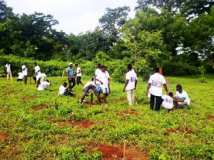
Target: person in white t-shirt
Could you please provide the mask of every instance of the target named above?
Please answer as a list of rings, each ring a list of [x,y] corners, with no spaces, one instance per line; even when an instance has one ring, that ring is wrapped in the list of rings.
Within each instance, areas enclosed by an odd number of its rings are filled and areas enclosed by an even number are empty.
[[[147,93],[146,94],[150,93],[150,108],[153,110],[159,111],[160,109],[160,107],[162,103],[162,87],[163,89],[163,86],[168,94],[168,90],[167,86],[166,81],[163,75],[159,73],[159,68],[156,68],[154,74],[150,76],[148,83],[147,89]]]
[[[49,80],[44,80],[46,81],[41,81],[39,84],[37,89],[39,90],[37,91],[42,91],[46,89],[50,86],[50,84]]]
[[[26,66],[24,65],[22,65],[22,73],[24,77],[23,79],[25,84],[27,84],[27,82],[28,70]]]
[[[37,74],[36,79],[36,87],[38,87],[39,83],[45,81],[45,80],[47,77],[45,73],[41,73],[41,72],[40,70]]]
[[[6,70],[6,74],[7,80],[11,79],[12,81],[12,75],[11,66],[8,62],[5,66]]]
[[[40,71],[41,73],[40,67],[37,63],[33,64],[35,65],[34,70],[34,74],[33,78],[36,84],[37,79],[36,81],[36,78],[39,73]]]
[[[129,105],[133,105],[135,101],[135,94],[134,92],[136,88],[137,84],[137,75],[132,67],[131,63],[130,65],[129,63],[127,69],[128,69],[128,73],[127,71],[125,78],[126,80],[123,91],[127,93],[127,98]]]
[[[184,90],[183,89],[181,85],[179,84],[177,84],[176,87],[176,93],[175,97],[176,105],[177,108],[181,108],[187,106],[191,105],[190,104],[190,99],[186,91]]]
[[[99,73],[96,77],[96,83],[97,83],[99,84],[100,82],[100,86],[102,90],[102,93],[106,96],[108,96],[110,92],[110,86],[109,88],[110,84],[110,76],[107,70],[106,71],[106,67],[102,65],[101,67],[101,71]]]
[[[58,95],[61,96],[66,96],[68,92],[68,89],[67,84],[65,81],[59,88],[59,90]]]
[[[76,68],[76,81],[78,86],[79,84],[83,85],[82,80],[81,82],[82,73],[81,68],[79,64],[75,64]]]
[[[169,111],[173,109],[174,105],[174,99],[172,91],[171,93],[170,91],[168,95],[163,95],[162,98],[163,102],[162,103],[162,107],[168,110]]]

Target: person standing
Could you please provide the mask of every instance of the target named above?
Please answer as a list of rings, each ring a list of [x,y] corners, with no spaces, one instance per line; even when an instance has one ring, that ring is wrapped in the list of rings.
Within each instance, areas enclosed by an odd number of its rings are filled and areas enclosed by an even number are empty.
[[[128,71],[125,76],[126,81],[124,86],[123,91],[127,93],[127,99],[130,106],[134,104],[135,102],[135,91],[137,84],[137,75],[132,67],[132,64],[128,64],[127,69]]]
[[[25,84],[27,84],[27,82],[28,70],[26,66],[24,65],[22,65],[22,73],[24,77],[23,79]]]
[[[147,96],[149,92],[150,94],[150,108],[153,110],[159,111],[163,100],[162,99],[162,87],[163,89],[163,86],[168,94],[168,90],[165,78],[164,77],[161,73],[160,75],[159,68],[155,68],[155,72],[154,74],[150,76],[148,83],[147,90]]]
[[[73,67],[73,63],[69,63],[69,65],[67,69],[66,70],[67,75],[68,79],[69,87],[68,87],[70,92],[72,92],[73,87],[74,89],[75,83],[75,72]]]
[[[40,71],[40,67],[37,63],[33,64],[35,65],[34,70],[34,77],[33,78],[36,84],[36,78],[39,73],[41,70]]]
[[[6,70],[6,74],[7,80],[11,79],[12,81],[12,77],[11,66],[8,62],[5,66]]]
[[[82,84],[83,86],[83,84],[81,80],[82,74],[81,68],[79,64],[75,64],[76,68],[76,81],[77,85]]]

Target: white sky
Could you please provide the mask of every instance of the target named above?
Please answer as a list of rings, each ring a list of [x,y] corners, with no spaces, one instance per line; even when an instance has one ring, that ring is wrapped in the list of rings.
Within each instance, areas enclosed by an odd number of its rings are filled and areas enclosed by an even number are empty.
[[[91,31],[95,29],[95,28],[99,23],[99,19],[104,13],[106,8],[114,8],[124,6],[129,6],[132,10],[131,14],[130,12],[130,16],[134,16],[134,8],[136,5],[136,1],[138,0],[5,0],[8,6],[13,8],[13,11],[16,13],[23,14],[21,13],[31,14],[35,12],[41,12],[45,14],[49,14],[53,15],[55,19],[59,20],[59,24],[55,27],[57,30],[61,30],[69,34],[70,33],[78,34],[82,32],[85,32],[89,30]]]

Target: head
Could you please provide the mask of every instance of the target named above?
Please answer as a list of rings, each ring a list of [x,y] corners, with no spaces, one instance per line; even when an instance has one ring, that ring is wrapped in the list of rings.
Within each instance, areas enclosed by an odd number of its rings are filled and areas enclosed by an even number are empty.
[[[92,76],[91,81],[94,81],[94,77],[93,78]]]
[[[37,66],[37,63],[35,61],[34,65]]]
[[[157,67],[155,67],[154,70],[155,73],[159,73],[159,68]]]
[[[76,67],[78,67],[80,65],[76,63],[75,66]]]
[[[72,68],[73,67],[73,63],[69,63],[69,65],[68,66]]]
[[[99,62],[97,65],[97,68],[101,69],[99,68],[101,68],[101,64]]]
[[[48,81],[47,79],[46,82],[50,83],[49,79]]]
[[[173,98],[173,92],[169,92],[168,95]]]
[[[67,87],[67,82],[64,82],[63,85],[65,87]]]
[[[106,70],[106,68],[103,64],[100,69],[101,69],[102,72],[105,72]]]
[[[176,91],[179,91],[177,92],[182,93],[182,89],[183,91],[182,86],[183,85],[177,84],[176,87]]]
[[[127,68],[129,72],[130,71],[132,70],[132,64],[128,64]]]

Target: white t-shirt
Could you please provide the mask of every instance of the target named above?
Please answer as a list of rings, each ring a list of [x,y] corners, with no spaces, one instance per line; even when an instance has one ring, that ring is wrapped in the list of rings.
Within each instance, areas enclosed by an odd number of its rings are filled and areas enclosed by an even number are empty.
[[[41,91],[45,90],[46,89],[50,86],[50,83],[46,81],[43,81],[42,83],[41,81],[38,87],[38,90]]]
[[[19,72],[18,75],[17,79],[23,80],[24,76],[22,72]]]
[[[77,77],[81,77],[82,75],[80,66],[79,68],[78,66],[76,71],[77,73]]]
[[[160,96],[161,98],[162,94],[162,88],[165,83],[166,85],[166,81],[164,77],[164,76],[159,73],[154,73],[154,74],[150,76],[150,78],[148,82],[151,86],[150,89],[150,94],[156,96]]]
[[[29,75],[28,74],[28,68],[27,70],[26,66],[23,65],[22,68],[22,74],[25,76]]]
[[[88,82],[84,85],[84,89],[90,85],[96,86],[94,81],[90,81]]]
[[[46,77],[47,77],[45,73],[38,72],[36,78],[37,82],[40,78],[41,81],[44,81]]]
[[[59,95],[64,95],[66,91],[66,86],[65,88],[62,84],[59,88],[58,96]]]
[[[137,75],[133,69],[132,70],[126,73],[126,80],[128,80],[128,83],[125,89],[127,91],[133,90],[135,88],[135,84],[137,79]]]
[[[9,73],[11,72],[11,68],[10,64],[6,64],[5,66],[6,68],[6,72]]]
[[[99,80],[98,83],[100,81],[102,82],[101,86],[102,84],[103,88],[108,88],[109,83],[109,79],[110,77],[108,72],[107,71],[103,72],[101,71],[97,77],[95,78]]]
[[[174,107],[173,98],[167,95],[163,95],[162,97],[163,101],[162,104],[163,108],[170,109],[172,109]]]
[[[37,74],[40,70],[40,67],[38,65],[34,67],[35,74],[36,72]]]
[[[190,104],[190,99],[186,91],[183,90],[182,93],[178,93],[180,92],[176,91],[176,98],[183,99],[184,99],[184,103],[185,101],[189,106]]]

